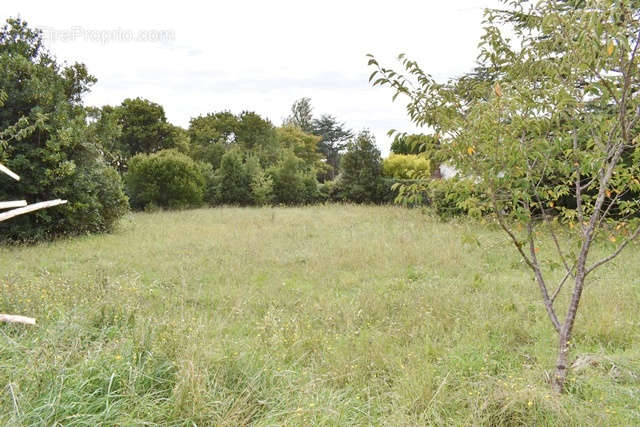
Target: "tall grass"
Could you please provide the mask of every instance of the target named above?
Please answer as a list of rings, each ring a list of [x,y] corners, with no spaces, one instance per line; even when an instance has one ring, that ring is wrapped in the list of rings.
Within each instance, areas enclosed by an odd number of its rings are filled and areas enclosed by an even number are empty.
[[[546,379],[555,358],[556,337],[548,321],[534,282],[503,234],[489,223],[465,221],[443,223],[419,211],[392,207],[327,206],[302,208],[214,209],[132,215],[113,235],[93,236],[34,246],[0,248],[0,311],[37,316],[37,327],[0,325],[0,425],[87,425],[108,424],[187,425],[370,425],[640,425],[640,271],[636,246],[593,277],[586,291],[571,352],[581,362],[570,381],[569,392],[560,398],[552,397]]]

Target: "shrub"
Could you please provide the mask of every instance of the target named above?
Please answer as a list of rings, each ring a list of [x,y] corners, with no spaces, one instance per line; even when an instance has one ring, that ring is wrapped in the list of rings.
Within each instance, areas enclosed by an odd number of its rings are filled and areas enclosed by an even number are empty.
[[[210,205],[214,205],[216,203],[217,191],[217,184],[216,175],[213,167],[210,163],[206,162],[196,162],[197,165],[201,173],[205,180],[205,191],[203,197],[204,202]]]
[[[423,155],[405,154],[392,154],[383,161],[383,173],[385,177],[399,179],[408,179],[429,178],[433,171],[431,161]]]
[[[316,174],[312,172],[308,172],[303,175],[304,197],[304,203],[310,204],[319,202],[322,198],[318,188],[319,184],[317,180]]]
[[[375,145],[375,141],[373,135],[367,131],[363,131],[353,140],[347,146],[347,151],[342,158],[341,167],[342,171],[338,184],[339,188],[338,192],[341,199],[357,203],[377,203],[381,201],[382,197],[382,165],[380,152]]]
[[[263,171],[261,171],[252,177],[251,184],[251,191],[253,203],[258,206],[263,206],[268,204],[272,201],[273,197],[273,181],[269,175]]]
[[[332,181],[326,181],[318,185],[318,193],[319,201],[326,201],[324,202],[333,201],[339,201],[339,187],[337,179]]]
[[[461,215],[466,215],[478,217],[486,213],[486,200],[482,194],[471,179],[455,178],[447,179],[433,180],[428,183],[427,188],[428,199],[430,205],[441,218],[446,219]]]
[[[274,202],[289,205],[294,204],[300,204],[305,202],[305,175],[300,169],[302,161],[291,153],[289,153],[278,164],[270,168],[268,171],[273,181]]]
[[[229,150],[222,157],[220,167],[216,172],[216,202],[221,204],[240,205],[250,205],[253,200],[251,184],[251,178],[243,162],[242,155],[239,150]]]
[[[212,143],[207,145],[201,145],[193,144],[190,149],[190,156],[195,160],[201,162],[205,162],[211,164],[214,170],[218,169],[220,166],[222,157],[225,152],[225,148],[223,144],[219,143]]]
[[[66,65],[57,63],[54,57],[44,50],[41,31],[31,29],[21,19],[10,19],[0,30],[0,91],[9,97],[0,110],[0,130],[4,130],[20,120],[34,126],[30,132],[21,132],[7,145],[0,146],[0,161],[21,176],[20,182],[10,182],[8,177],[0,177],[0,200],[23,200],[35,202],[59,198],[68,200],[67,204],[3,222],[1,235],[4,240],[35,240],[59,235],[109,231],[126,211],[126,198],[122,189],[122,182],[104,162],[103,156],[88,142],[92,139],[87,123],[87,109],[82,106],[82,97],[95,81],[83,64]]]
[[[128,171],[125,178],[127,191],[130,197],[132,208],[142,209],[151,203],[163,208],[180,208],[200,206],[203,202],[207,187],[206,179],[203,174],[203,167],[187,156],[172,150],[165,150],[152,154],[139,154],[131,158]]]

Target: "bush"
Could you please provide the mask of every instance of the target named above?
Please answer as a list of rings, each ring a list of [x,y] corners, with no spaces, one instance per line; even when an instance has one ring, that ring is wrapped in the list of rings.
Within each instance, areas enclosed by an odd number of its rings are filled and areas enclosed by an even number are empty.
[[[270,168],[268,172],[273,182],[274,203],[277,203],[289,205],[305,203],[306,199],[305,194],[306,190],[304,173],[300,171],[302,161],[291,153],[290,153],[276,165]]]
[[[226,151],[224,145],[220,143],[212,143],[207,145],[201,145],[193,144],[190,149],[190,155],[195,161],[204,162],[211,164],[214,170],[218,169],[220,166],[222,157]]]
[[[128,199],[124,192],[122,178],[114,168],[104,165],[97,165],[89,169],[81,169],[78,174],[78,179],[75,185],[78,191],[76,192],[80,197],[75,199],[84,205],[79,211],[83,213],[77,216],[80,220],[76,220],[73,225],[76,229],[84,233],[94,231],[108,232],[113,230],[117,222],[129,209]]]
[[[139,154],[131,158],[128,171],[125,177],[127,191],[131,200],[131,206],[136,209],[142,209],[151,204],[164,208],[179,208],[194,207],[202,205],[207,189],[207,183],[203,171],[203,167],[187,156],[172,150],[164,150],[153,154]]]
[[[375,141],[373,135],[367,131],[363,131],[352,141],[347,146],[347,150],[342,159],[341,166],[342,172],[339,178],[338,187],[339,185],[338,197],[343,200],[358,203],[378,203],[382,201],[383,196],[380,192],[384,190],[382,179],[382,165],[380,152],[375,145]]]
[[[216,172],[216,202],[221,204],[240,205],[249,205],[253,203],[253,198],[251,184],[251,178],[243,162],[242,155],[239,150],[230,150],[223,155],[221,160],[220,167]]]
[[[469,179],[455,178],[430,181],[427,188],[429,204],[442,219],[449,219],[456,216],[465,215],[479,217],[486,213],[486,202],[485,197],[476,187],[473,181]]]
[[[48,210],[17,217],[0,225],[3,240],[33,241],[68,234],[80,234],[112,231],[121,217],[127,212],[129,207],[127,198],[124,193],[122,181],[116,170],[104,164],[97,163],[90,168],[74,168],[73,173],[60,183],[55,192],[45,199],[61,198],[68,200],[68,203]],[[4,200],[6,196],[0,197]]]
[[[0,28],[0,91],[9,97],[0,110],[0,131],[12,126],[19,120],[29,123],[32,129],[28,132],[20,132],[8,145],[0,144],[0,161],[21,176],[18,183],[5,176],[0,177],[0,200],[26,200],[31,203],[60,198],[68,200],[67,204],[15,218],[2,223],[0,236],[9,240],[36,240],[60,235],[109,231],[128,208],[120,178],[105,163],[103,156],[89,142],[92,138],[87,122],[87,111],[81,104],[82,96],[95,81],[82,63],[68,66],[59,63],[44,50],[41,32],[31,29],[21,19],[9,19],[4,27]]]
[[[405,155],[401,154],[392,154],[383,161],[383,173],[385,177],[399,179],[410,179],[429,178],[433,171],[431,161],[423,155],[417,155],[409,154]]]
[[[271,203],[273,196],[273,181],[270,176],[263,171],[261,171],[252,177],[251,184],[251,191],[253,203],[258,206],[263,206]]]

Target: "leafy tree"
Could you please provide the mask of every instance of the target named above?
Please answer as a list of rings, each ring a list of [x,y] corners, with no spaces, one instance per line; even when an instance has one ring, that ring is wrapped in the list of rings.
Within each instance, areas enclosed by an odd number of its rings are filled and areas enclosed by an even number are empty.
[[[82,96],[96,80],[81,63],[63,67],[44,49],[41,31],[30,29],[27,23],[19,19],[9,19],[0,31],[0,91],[9,96],[0,112],[0,130],[17,126],[21,129],[11,143],[0,148],[0,161],[21,175],[21,181],[13,185],[0,185],[0,199],[11,200],[26,198],[32,200],[67,199],[69,203],[50,211],[40,211],[28,216],[23,216],[3,225],[3,239],[34,239],[63,234],[109,231],[127,210],[127,200],[123,192],[121,181],[105,163],[101,154],[89,141],[95,133],[87,127],[87,112],[81,104]]]
[[[334,116],[328,115],[323,115],[318,119],[314,119],[312,125],[312,129],[311,133],[321,137],[318,147],[319,151],[326,157],[328,165],[332,168],[324,179],[334,179],[339,169],[341,153],[347,145],[347,141],[353,137],[353,132],[345,128],[345,124],[338,121]]]
[[[237,116],[230,112],[226,111],[193,118],[190,122],[190,126],[188,131],[192,145],[191,153],[195,158],[210,162],[215,168],[219,167],[222,156],[227,149],[235,148],[258,157],[262,166],[267,167],[277,161],[280,157],[280,150],[274,126],[269,122],[256,113],[246,111]]]
[[[306,133],[300,128],[289,125],[285,125],[276,130],[279,144],[284,149],[290,150],[299,158],[304,162],[305,167],[309,170],[322,168],[324,164],[321,160],[323,156],[318,152],[317,147],[320,137]]]
[[[217,202],[222,204],[237,205],[250,205],[252,202],[251,178],[244,165],[241,150],[234,149],[226,152],[222,157],[220,167],[216,172]]]
[[[389,85],[399,94],[409,95],[408,113],[416,124],[432,126],[444,139],[443,146],[461,174],[474,180],[475,188],[485,198],[485,209],[493,214],[534,276],[550,321],[558,335],[558,352],[553,384],[554,391],[562,391],[568,374],[570,342],[585,285],[593,272],[616,257],[640,234],[637,200],[625,198],[630,192],[640,191],[640,157],[638,123],[640,119],[640,81],[638,51],[640,44],[640,8],[635,0],[587,0],[575,2],[546,0],[538,3],[505,1],[506,9],[487,11],[487,27],[481,43],[480,64],[487,79],[478,79],[477,74],[443,83],[437,82],[414,62],[401,56],[407,78],[382,67],[372,58],[374,84]],[[609,240],[611,253],[600,259],[591,259],[593,245],[600,240]],[[508,26],[514,31],[515,43],[503,33]],[[558,301],[565,298],[567,307],[563,317]],[[575,200],[575,204],[558,204],[565,197]],[[495,82],[491,88],[485,84],[491,79]],[[560,266],[563,271],[560,275],[553,266]]]
[[[288,205],[308,203],[310,194],[314,193],[313,186],[318,186],[314,176],[305,171],[302,160],[289,151],[279,163],[268,170],[269,175],[272,179],[274,200],[277,203]],[[313,177],[312,181],[307,181],[307,176]]]
[[[126,166],[129,156],[128,152],[124,151],[121,143],[122,131],[122,126],[118,123],[114,107],[106,105],[101,108],[90,107],[86,109],[88,118],[88,140],[102,155],[107,163],[118,171],[122,171],[126,170]]]
[[[321,137],[317,144],[317,150],[323,155],[326,160],[326,167],[318,168],[319,176],[322,181],[334,179],[339,169],[340,160],[340,156],[345,147],[348,140],[353,137],[352,131],[346,128],[344,123],[341,123],[333,116],[325,114],[318,118],[313,118],[313,111],[310,98],[302,98],[296,101],[292,107],[292,114],[285,121],[284,125],[287,126],[297,127],[307,134],[311,134]]]
[[[269,120],[266,120],[256,113],[246,111],[241,113],[239,117],[239,125],[236,137],[236,141],[241,148],[247,152],[257,156],[262,166],[265,167],[275,163],[280,157],[280,148],[277,140],[275,128]]]
[[[260,169],[256,174],[252,176],[250,185],[253,203],[258,206],[263,206],[271,203],[273,199],[273,180],[267,173]]]
[[[197,163],[187,156],[174,150],[163,150],[156,153],[148,154],[138,154],[131,158],[125,180],[132,207],[138,209],[143,209],[149,206],[158,206],[164,208],[177,208],[196,207],[202,205],[206,191],[206,179]]]
[[[382,181],[382,162],[380,152],[375,143],[375,137],[367,130],[361,132],[351,141],[347,144],[347,148],[341,162],[341,175],[339,178],[340,193],[344,199],[358,203],[375,203],[381,201],[382,188],[384,185]]]
[[[204,145],[194,144],[190,146],[189,154],[194,160],[210,164],[214,170],[219,169],[222,157],[225,153],[226,149],[224,145],[220,143],[210,143],[212,144]]]
[[[414,134],[399,134],[395,136],[390,148],[391,152],[397,154],[413,154],[432,153],[437,149],[438,141],[434,135]]]
[[[399,154],[392,154],[383,161],[383,174],[387,177],[399,179],[428,179],[432,173],[431,160],[424,156],[408,154],[407,155]]]
[[[152,153],[166,149],[177,148],[178,131],[167,121],[163,106],[142,98],[126,99],[114,110],[118,123],[121,127],[122,133],[120,138],[121,152],[130,157],[139,153]]]
[[[213,144],[227,145],[236,142],[236,136],[238,133],[240,125],[238,117],[228,111],[213,113],[190,119],[190,124],[188,132],[192,143],[201,146],[207,146]]]
[[[297,127],[308,133],[313,133],[313,109],[311,103],[311,99],[307,97],[304,97],[295,101],[291,108],[291,115],[285,119],[284,125],[287,125]]]

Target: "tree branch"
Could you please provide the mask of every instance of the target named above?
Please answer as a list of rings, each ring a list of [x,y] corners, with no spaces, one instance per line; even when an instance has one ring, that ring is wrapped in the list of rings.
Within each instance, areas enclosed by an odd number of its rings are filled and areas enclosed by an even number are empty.
[[[610,255],[598,261],[588,268],[587,268],[585,273],[585,277],[593,271],[604,264],[612,260],[618,256],[624,249],[627,245],[637,238],[640,233],[640,224],[636,229],[634,233],[621,244],[617,249],[617,250]]]

